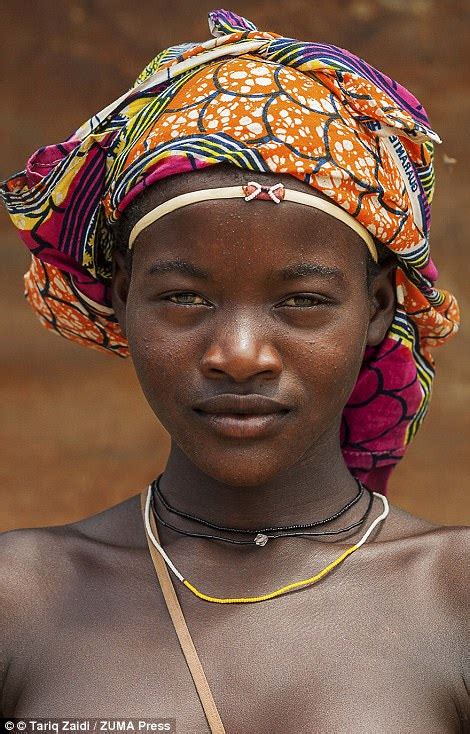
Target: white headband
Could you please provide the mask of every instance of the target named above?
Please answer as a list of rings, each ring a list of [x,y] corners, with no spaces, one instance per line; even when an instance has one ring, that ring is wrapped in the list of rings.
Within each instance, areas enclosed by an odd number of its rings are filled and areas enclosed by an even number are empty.
[[[369,250],[374,261],[378,262],[377,250],[372,236],[368,230],[345,210],[333,203],[312,194],[291,189],[287,189],[280,183],[270,187],[263,186],[255,182],[249,182],[245,185],[195,190],[172,198],[159,205],[142,217],[132,228],[129,238],[129,249],[131,249],[138,235],[146,228],[163,216],[187,205],[203,201],[216,199],[243,198],[248,201],[255,199],[271,199],[274,203],[278,204],[285,200],[313,207],[322,211],[336,218],[351,228],[363,239]]]

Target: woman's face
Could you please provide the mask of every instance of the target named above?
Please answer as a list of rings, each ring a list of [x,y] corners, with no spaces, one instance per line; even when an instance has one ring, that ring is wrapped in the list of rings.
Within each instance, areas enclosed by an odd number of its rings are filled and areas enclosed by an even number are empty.
[[[319,210],[289,202],[212,200],[188,206],[160,219],[141,233],[134,244],[132,274],[130,279],[121,255],[114,255],[113,302],[121,326],[127,337],[138,378],[151,408],[178,446],[201,471],[229,485],[252,486],[266,482],[321,447],[338,447],[341,414],[356,381],[366,345],[382,341],[394,312],[393,278],[385,271],[368,291],[366,280],[366,245],[349,227]],[[240,183],[240,171],[214,170],[197,172],[167,180],[163,197],[161,185],[147,193],[143,211],[187,190]],[[281,181],[288,187],[313,192],[309,186],[289,176],[243,172],[245,180],[257,179],[267,186]],[[243,396],[267,397],[278,404],[264,407],[270,414],[259,415],[264,406],[243,405]],[[229,403],[206,402],[223,395]],[[247,410],[258,415],[236,415],[238,410]]]

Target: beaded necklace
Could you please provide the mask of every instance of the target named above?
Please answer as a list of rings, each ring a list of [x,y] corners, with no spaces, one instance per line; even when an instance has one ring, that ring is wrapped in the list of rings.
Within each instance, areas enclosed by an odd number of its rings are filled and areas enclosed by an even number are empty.
[[[314,527],[328,523],[344,514],[349,509],[359,502],[365,490],[367,489],[361,481],[355,477],[354,478],[358,488],[357,494],[341,508],[331,515],[326,518],[308,523],[283,526],[266,527],[258,530],[228,527],[215,524],[191,514],[180,510],[172,506],[164,496],[160,487],[160,481],[163,475],[161,473],[152,484],[153,491],[160,499],[167,510],[173,514],[190,519],[199,523],[215,529],[230,532],[245,533],[249,534],[258,533],[265,533],[271,531],[295,530],[303,528],[309,528]]]
[[[200,591],[193,585],[180,573],[155,537],[151,524],[151,520],[155,521],[150,512],[152,493],[152,483],[148,488],[145,509],[145,527],[149,538],[168,566],[181,583],[187,587],[194,595],[203,600],[214,603],[226,604],[233,603],[250,603],[264,601],[286,594],[298,588],[312,585],[327,575],[350,555],[361,547],[367,540],[377,525],[385,519],[389,513],[389,505],[386,497],[375,492],[371,493],[383,501],[383,511],[371,524],[360,540],[345,551],[331,563],[314,576],[284,586],[270,593],[251,597],[229,598],[220,598],[207,595]]]
[[[158,485],[153,482],[151,502],[152,511],[161,524],[179,533],[192,537],[197,537],[221,541],[234,544],[254,544],[258,546],[264,546],[271,539],[298,536],[317,536],[338,535],[349,531],[363,524],[369,515],[373,501],[373,493],[362,485],[357,496],[335,514],[325,519],[308,524],[302,524],[257,530],[230,528],[216,525],[183,512],[174,510],[165,500],[162,494],[158,490]],[[204,525],[234,533],[247,533],[256,534],[253,540],[239,540],[206,533],[199,533],[182,529],[163,519],[156,508],[155,495],[160,498],[166,509],[180,516],[187,517]],[[335,530],[311,531],[303,530],[297,531],[296,528],[307,528],[325,524],[335,519],[343,514],[360,499],[366,489],[369,494],[369,501],[365,511],[359,520],[344,527]],[[276,534],[264,534],[271,530],[296,530],[292,532],[284,532]]]

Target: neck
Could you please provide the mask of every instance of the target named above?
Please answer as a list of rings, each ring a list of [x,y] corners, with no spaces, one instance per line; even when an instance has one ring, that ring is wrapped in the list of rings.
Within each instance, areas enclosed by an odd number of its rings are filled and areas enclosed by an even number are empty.
[[[232,486],[205,474],[186,457],[173,442],[166,467],[160,481],[160,488],[167,501],[175,508],[219,525],[235,528],[258,528],[312,522],[319,520],[337,511],[356,495],[358,490],[357,484],[344,463],[338,441],[334,452],[331,446],[316,446],[296,464],[268,481],[254,486]]]

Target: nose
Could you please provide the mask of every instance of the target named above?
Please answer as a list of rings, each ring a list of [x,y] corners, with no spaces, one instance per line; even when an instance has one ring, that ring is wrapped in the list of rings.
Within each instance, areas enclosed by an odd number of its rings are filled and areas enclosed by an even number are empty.
[[[245,382],[256,376],[262,376],[268,379],[278,378],[282,370],[282,362],[281,357],[271,340],[261,333],[264,329],[253,320],[245,319],[236,323],[226,323],[217,335],[212,336],[210,343],[201,360],[201,368],[204,376],[213,379],[228,377],[235,382]]]

